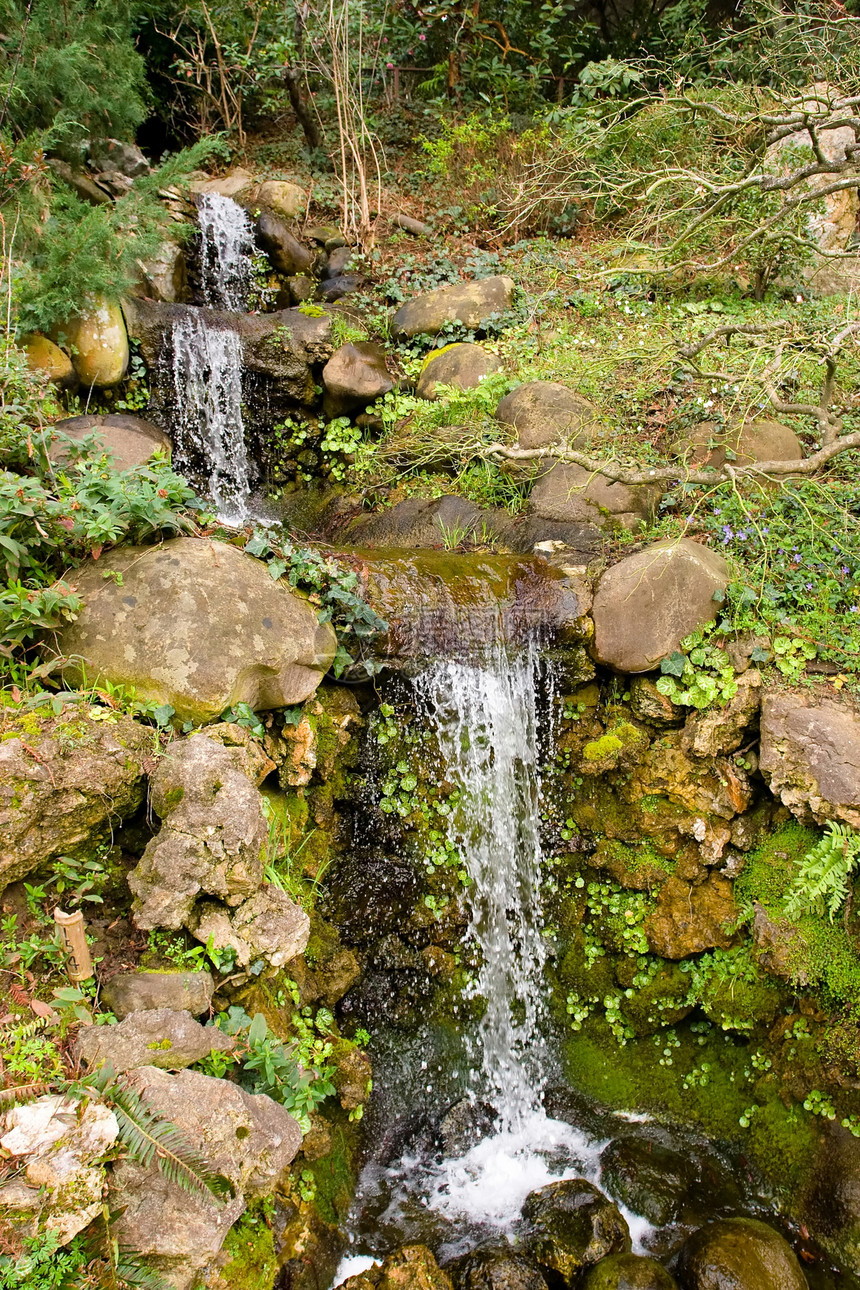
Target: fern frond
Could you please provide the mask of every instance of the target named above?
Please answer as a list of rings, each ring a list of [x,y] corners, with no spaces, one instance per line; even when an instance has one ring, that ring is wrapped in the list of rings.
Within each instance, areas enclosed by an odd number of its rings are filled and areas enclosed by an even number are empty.
[[[785,911],[789,918],[794,920],[812,911],[822,917],[826,913],[831,923],[848,897],[850,879],[860,859],[860,834],[847,825],[830,821],[822,838],[800,861],[799,870],[786,900]]]
[[[51,1091],[51,1085],[43,1080],[29,1084],[0,1090],[0,1114],[15,1106],[28,1104]]]
[[[196,1150],[187,1143],[175,1125],[153,1113],[134,1090],[118,1083],[111,1086],[108,1094],[119,1124],[120,1138],[134,1160],[146,1166],[155,1161],[158,1168],[169,1180],[190,1193],[202,1194],[218,1198],[232,1196],[233,1190],[228,1180],[214,1170]]]
[[[111,1256],[114,1274],[120,1287],[136,1290],[169,1290],[170,1283],[155,1269],[150,1266],[139,1253],[125,1246],[118,1246],[115,1241],[111,1241]]]

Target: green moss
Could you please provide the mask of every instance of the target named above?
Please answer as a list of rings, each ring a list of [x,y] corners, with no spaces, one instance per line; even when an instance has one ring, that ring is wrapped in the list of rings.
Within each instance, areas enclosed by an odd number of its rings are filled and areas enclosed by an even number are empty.
[[[332,1226],[338,1226],[346,1220],[353,1198],[357,1176],[357,1146],[358,1136],[355,1126],[349,1124],[345,1114],[338,1112],[338,1119],[330,1125],[332,1146],[330,1152],[320,1159],[312,1162],[301,1161],[300,1172],[304,1180],[308,1181],[307,1174],[312,1176],[315,1207],[322,1221]]]
[[[222,1248],[228,1260],[221,1270],[221,1282],[232,1290],[272,1290],[278,1271],[278,1261],[273,1234],[265,1219],[262,1204],[250,1205],[228,1233]]]
[[[599,842],[591,861],[596,868],[607,871],[622,887],[637,890],[648,890],[659,885],[675,872],[676,861],[659,853],[649,838],[632,845],[617,839],[604,839]]]
[[[164,795],[164,804],[166,813],[172,812],[182,801],[184,797],[184,788],[178,786],[168,790]]]

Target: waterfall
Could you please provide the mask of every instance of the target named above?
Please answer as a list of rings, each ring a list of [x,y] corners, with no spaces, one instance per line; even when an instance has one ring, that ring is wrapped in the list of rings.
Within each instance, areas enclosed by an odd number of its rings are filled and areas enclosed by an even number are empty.
[[[202,289],[205,303],[214,308],[239,311],[245,311],[251,276],[251,256],[253,249],[253,235],[251,222],[245,210],[230,198],[213,193],[201,196],[198,209],[198,219],[201,232],[201,259]]]
[[[245,444],[245,431],[242,412],[242,372],[240,339],[234,330],[214,327],[197,311],[190,311],[174,322],[172,333],[172,379],[175,405],[174,442],[177,467],[193,476],[203,474],[208,495],[214,504],[219,519],[228,524],[242,524],[248,517],[251,468]]]
[[[485,1000],[485,1010],[473,1043],[475,1066],[480,1065],[484,1088],[473,1090],[492,1101],[504,1129],[517,1131],[538,1108],[545,1053],[539,1030],[546,950],[541,928],[540,882],[542,858],[538,824],[539,772],[536,651],[533,647],[509,659],[500,652],[490,667],[447,660],[435,663],[418,679],[417,689],[438,739],[447,777],[459,791],[459,802],[448,818],[448,832],[468,872],[472,907],[471,930],[483,957],[472,992]]]

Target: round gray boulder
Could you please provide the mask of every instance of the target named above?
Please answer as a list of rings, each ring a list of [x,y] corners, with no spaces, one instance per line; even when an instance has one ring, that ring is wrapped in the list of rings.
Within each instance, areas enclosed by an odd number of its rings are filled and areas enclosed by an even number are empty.
[[[562,384],[548,381],[533,381],[522,385],[513,390],[500,401],[496,410],[496,417],[499,421],[516,429],[519,447],[527,449],[546,447],[564,441],[571,447],[584,447],[595,431],[598,415],[594,405]]]
[[[426,334],[435,335],[446,323],[457,323],[469,328],[476,328],[491,315],[502,313],[510,308],[515,287],[513,280],[505,276],[496,276],[480,280],[454,283],[423,294],[401,306],[392,318],[392,335],[396,338]]]
[[[71,579],[85,604],[76,621],[59,633],[57,647],[69,661],[64,672],[67,682],[92,684],[98,677],[134,688],[139,699],[172,705],[179,718],[202,725],[241,701],[260,711],[301,703],[313,694],[336,654],[336,639],[331,624],[320,624],[313,606],[271,578],[265,565],[226,543],[179,537],[156,547],[123,547],[77,569]]]
[[[104,451],[109,454],[117,471],[126,471],[147,463],[158,449],[169,455],[171,451],[171,442],[161,429],[145,419],[126,414],[86,414],[58,421],[52,428],[59,434],[77,442],[95,433]],[[65,460],[69,454],[68,445],[60,438],[54,442],[49,451],[52,460],[58,462]]]
[[[343,344],[325,364],[322,375],[324,390],[324,412],[329,418],[344,415],[366,406],[393,389],[393,382],[387,370],[384,351],[380,346],[369,342]]]
[[[608,569],[599,580],[592,611],[595,631],[591,650],[595,660],[623,673],[640,673],[653,669],[664,657],[673,652],[687,635],[715,618],[718,600],[724,594],[729,580],[728,565],[721,555],[687,538],[654,543]]]
[[[502,361],[495,355],[489,353],[480,345],[463,343],[447,346],[431,353],[424,362],[417,384],[417,395],[430,401],[436,398],[436,385],[443,385],[465,390],[478,386],[485,377],[503,368]]]

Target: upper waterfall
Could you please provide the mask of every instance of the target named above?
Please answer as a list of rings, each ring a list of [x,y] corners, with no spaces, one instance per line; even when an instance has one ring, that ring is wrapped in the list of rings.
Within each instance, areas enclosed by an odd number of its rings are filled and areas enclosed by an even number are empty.
[[[200,198],[198,216],[201,238],[201,285],[205,303],[214,308],[241,311],[246,308],[251,275],[251,257],[253,250],[253,232],[251,222],[245,210],[230,198],[209,192]]]

